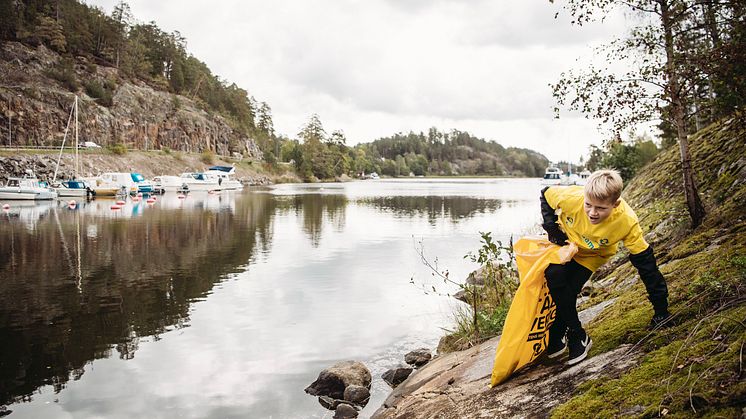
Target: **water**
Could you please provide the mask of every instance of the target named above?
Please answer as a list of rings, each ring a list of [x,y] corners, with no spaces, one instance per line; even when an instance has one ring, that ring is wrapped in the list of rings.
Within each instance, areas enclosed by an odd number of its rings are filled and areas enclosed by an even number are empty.
[[[232,418],[329,418],[333,416],[303,391],[325,367],[342,360],[361,360],[373,373],[372,398],[360,417],[368,417],[378,408],[390,391],[379,375],[402,362],[404,353],[419,347],[435,348],[459,303],[446,295],[457,290],[431,274],[416,252],[421,245],[427,257],[455,279],[464,279],[476,266],[462,256],[479,248],[479,231],[491,231],[498,240],[533,229],[539,221],[538,179],[476,179],[440,180],[416,179],[305,185],[281,185],[265,190],[194,194],[182,200],[167,194],[153,204],[128,202],[122,210],[111,211],[112,200],[97,200],[71,209],[63,202],[28,204],[13,202],[9,211],[0,212],[0,405],[11,411],[10,418],[122,418],[139,417]]]

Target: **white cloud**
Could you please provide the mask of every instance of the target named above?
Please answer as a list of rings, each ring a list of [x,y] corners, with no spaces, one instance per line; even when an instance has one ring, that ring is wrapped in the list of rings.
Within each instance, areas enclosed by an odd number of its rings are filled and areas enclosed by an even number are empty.
[[[591,55],[591,46],[623,32],[624,20],[613,15],[605,24],[579,28],[570,26],[565,16],[553,17],[560,8],[547,2],[433,1],[416,0],[402,1],[319,0],[302,2],[280,1],[219,1],[206,8],[204,2],[193,0],[152,2],[144,0],[130,1],[134,16],[141,21],[154,21],[165,31],[179,30],[188,40],[188,50],[208,65],[214,73],[247,89],[254,97],[271,105],[277,131],[293,137],[312,113],[318,113],[327,130],[344,129],[351,143],[364,142],[399,131],[421,131],[433,126],[445,129],[456,128],[506,145],[534,148],[554,160],[579,157],[590,143],[599,143],[602,137],[594,130],[595,124],[577,117],[553,121],[551,93],[547,84],[556,80],[561,71],[574,67],[576,57]],[[110,12],[115,0],[102,0],[94,2]],[[575,150],[568,157],[564,150]]]

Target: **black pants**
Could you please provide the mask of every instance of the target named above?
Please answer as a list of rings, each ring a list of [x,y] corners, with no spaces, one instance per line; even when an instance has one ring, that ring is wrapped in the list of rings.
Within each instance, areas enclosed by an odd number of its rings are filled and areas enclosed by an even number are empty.
[[[551,328],[550,334],[559,332],[563,336],[566,329],[577,330],[581,328],[581,323],[578,317],[576,305],[577,296],[585,283],[592,276],[592,271],[579,264],[574,259],[564,265],[554,264],[549,265],[544,272],[550,294],[556,306],[556,315],[555,320]]]

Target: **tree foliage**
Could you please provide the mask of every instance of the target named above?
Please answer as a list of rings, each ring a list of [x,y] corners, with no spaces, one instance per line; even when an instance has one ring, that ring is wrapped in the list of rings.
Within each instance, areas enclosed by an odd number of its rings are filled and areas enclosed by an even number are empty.
[[[744,16],[746,4],[743,0],[564,0],[563,5],[573,18],[572,24],[581,25],[602,18],[615,8],[620,8],[636,19],[637,24],[627,35],[604,47],[607,64],[621,61],[627,64],[625,71],[617,72],[592,67],[582,71],[563,73],[552,89],[558,105],[555,110],[558,116],[561,105],[579,111],[610,126],[615,135],[642,122],[659,121],[666,145],[677,142],[680,149],[685,196],[693,226],[700,225],[705,214],[693,176],[687,136],[704,125],[741,109],[746,103],[746,68],[743,63],[746,56]]]
[[[619,140],[606,143],[605,148],[600,148],[596,146],[591,146],[590,155],[585,167],[592,171],[607,168],[613,168],[618,170],[625,181],[632,179],[640,169],[655,158],[659,151],[658,147],[649,137],[639,136],[629,141],[623,141]]]

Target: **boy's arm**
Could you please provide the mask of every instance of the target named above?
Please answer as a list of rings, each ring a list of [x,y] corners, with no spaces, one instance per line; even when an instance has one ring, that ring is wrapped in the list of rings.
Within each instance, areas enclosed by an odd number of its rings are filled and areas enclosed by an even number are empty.
[[[668,311],[668,293],[666,281],[659,269],[657,265],[654,253],[652,246],[645,241],[639,224],[635,224],[628,236],[624,241],[625,246],[631,251],[629,258],[631,262],[638,272],[646,288],[648,294],[648,298],[653,305],[656,315],[667,315]]]
[[[568,239],[566,235],[560,228],[558,222],[558,218],[555,212],[555,208],[552,208],[545,197],[545,192],[551,187],[546,187],[541,190],[540,196],[542,219],[542,226],[547,233],[549,241],[561,246],[565,245]]]

